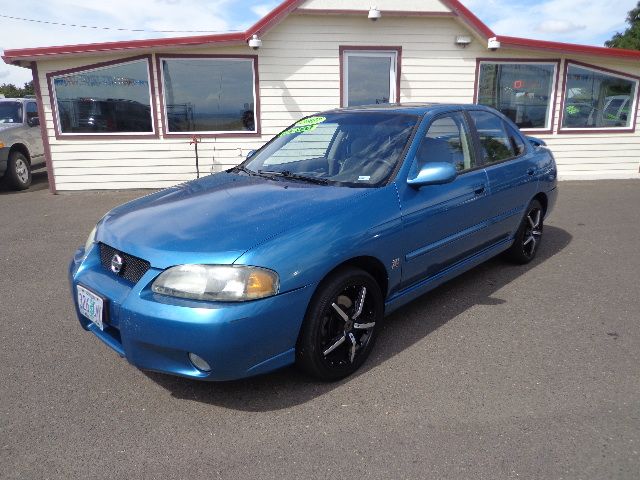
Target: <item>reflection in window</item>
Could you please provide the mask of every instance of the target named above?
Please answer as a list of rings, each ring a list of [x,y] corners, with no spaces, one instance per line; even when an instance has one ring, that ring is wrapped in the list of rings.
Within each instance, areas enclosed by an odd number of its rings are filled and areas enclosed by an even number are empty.
[[[201,58],[173,58],[162,60],[162,69],[165,111],[168,132],[256,132],[253,59]]]
[[[0,104],[0,124],[11,123],[22,123],[22,104],[19,102],[6,101],[2,101]]]
[[[151,109],[148,60],[139,60],[66,75],[53,76],[53,86],[57,106],[58,120],[61,133],[88,133],[92,134],[111,133],[153,133],[153,127]]]
[[[492,163],[501,161],[515,156],[515,151],[511,141],[505,130],[505,125],[502,119],[492,113],[483,111],[470,111],[469,113],[475,124],[479,137],[484,157],[485,163]]]
[[[346,88],[344,102],[344,106],[356,106],[376,104],[384,104],[396,101],[396,52],[375,52],[365,53],[345,52],[345,61],[346,69],[345,76]]]
[[[567,71],[562,128],[601,128],[630,127],[632,119],[631,111],[638,87],[638,81],[570,64]]]
[[[416,170],[419,171],[427,162],[445,162],[453,164],[458,172],[475,167],[475,163],[471,151],[471,146],[464,118],[461,113],[456,113],[438,118],[431,124],[416,154]]]
[[[480,66],[477,103],[495,108],[513,121],[521,128],[550,128],[550,114],[553,97],[553,88],[556,68],[556,64],[532,63],[488,63],[482,62]]]

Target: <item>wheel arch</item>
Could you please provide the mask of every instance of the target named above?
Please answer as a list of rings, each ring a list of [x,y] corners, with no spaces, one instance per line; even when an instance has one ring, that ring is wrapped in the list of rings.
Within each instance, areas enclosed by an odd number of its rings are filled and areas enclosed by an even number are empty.
[[[27,146],[21,143],[16,143],[11,146],[9,153],[10,156],[15,151],[22,153],[26,158],[30,165],[31,165],[31,157],[28,149]]]
[[[547,195],[543,192],[540,192],[534,196],[532,200],[537,200],[541,203],[543,210],[543,219],[546,215],[548,206],[548,199]]]
[[[371,256],[364,255],[348,259],[337,265],[324,276],[323,280],[325,279],[338,270],[348,267],[360,268],[368,273],[375,279],[379,286],[384,299],[386,299],[389,285],[389,275],[383,263],[378,258]]]

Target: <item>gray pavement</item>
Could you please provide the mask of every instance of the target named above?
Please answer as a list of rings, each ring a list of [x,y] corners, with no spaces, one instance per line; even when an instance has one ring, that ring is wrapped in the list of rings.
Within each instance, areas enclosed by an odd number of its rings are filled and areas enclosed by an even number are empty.
[[[292,368],[249,380],[220,384],[202,383],[138,371],[81,328],[73,313],[66,276],[67,261],[103,212],[144,192],[102,192],[49,195],[45,175],[40,173],[32,190],[20,193],[0,191],[0,479],[336,478],[533,479],[636,479],[640,477],[640,299],[639,293],[640,181],[562,182],[558,207],[549,220],[538,259],[527,267],[514,267],[496,258],[389,316],[372,356],[359,374],[335,384],[315,383]]]

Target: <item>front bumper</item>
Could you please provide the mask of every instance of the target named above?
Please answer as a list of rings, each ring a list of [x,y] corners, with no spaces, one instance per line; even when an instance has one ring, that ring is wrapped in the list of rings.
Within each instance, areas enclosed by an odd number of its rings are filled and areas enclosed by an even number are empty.
[[[11,148],[7,147],[3,147],[1,148],[0,149],[0,177],[2,177],[5,173],[7,169],[9,153]]]
[[[83,262],[83,249],[78,250],[69,267],[69,277],[76,311],[81,325],[138,368],[198,379],[217,381],[237,379],[268,372],[293,363],[295,359],[295,342],[314,288],[309,286],[261,300],[237,303],[203,302],[178,299],[155,294],[151,291],[150,284],[162,271],[152,268],[134,286],[103,268],[95,246]],[[104,331],[79,314],[76,288],[79,283],[105,299],[107,316]],[[188,358],[188,352],[193,352],[207,361],[212,369],[209,373],[196,368]]]

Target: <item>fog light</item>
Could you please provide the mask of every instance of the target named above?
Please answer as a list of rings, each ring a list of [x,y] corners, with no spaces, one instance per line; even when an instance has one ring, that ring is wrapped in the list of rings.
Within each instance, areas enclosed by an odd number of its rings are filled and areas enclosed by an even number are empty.
[[[211,371],[211,368],[209,364],[203,359],[199,356],[194,353],[189,353],[189,358],[193,365],[198,369],[202,371],[207,372]]]

